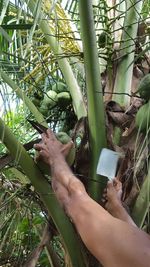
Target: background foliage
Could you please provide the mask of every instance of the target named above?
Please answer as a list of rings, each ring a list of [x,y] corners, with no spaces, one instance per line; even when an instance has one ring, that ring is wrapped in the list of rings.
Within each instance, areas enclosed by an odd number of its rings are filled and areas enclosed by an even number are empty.
[[[34,159],[33,143],[39,141],[40,135],[27,120],[34,120],[45,126],[49,126],[55,133],[61,132],[61,141],[65,142],[72,138],[75,144],[75,149],[72,162],[72,170],[84,183],[89,193],[98,201],[97,192],[102,191],[106,181],[104,177],[95,176],[95,163],[101,148],[107,146],[111,149],[124,153],[125,158],[119,166],[118,175],[123,183],[123,196],[122,200],[130,209],[133,217],[139,226],[149,233],[149,110],[149,78],[146,86],[147,98],[138,90],[141,79],[149,74],[150,62],[149,58],[150,8],[150,1],[118,1],[93,1],[92,10],[93,28],[91,32],[94,36],[90,35],[90,29],[86,15],[78,1],[54,1],[48,0],[38,1],[0,0],[0,112],[2,120],[9,128],[18,141],[26,146],[29,155]],[[6,133],[5,126],[0,133],[1,138],[0,149],[0,211],[0,266],[74,266],[72,257],[64,240],[65,225],[58,227],[57,222],[62,219],[50,215],[49,208],[41,202],[40,194],[31,183],[25,169],[18,163],[17,158],[12,159],[4,138]],[[80,266],[99,266],[79,244],[82,252]],[[51,178],[42,166],[38,166],[50,186]],[[136,113],[147,103],[146,112],[138,119]],[[100,139],[102,144],[96,153],[93,143],[98,144],[96,137]],[[104,118],[99,110],[99,106],[105,114],[105,123],[101,123]],[[98,133],[92,141],[92,130]],[[89,49],[93,39],[96,47]],[[91,52],[95,50],[95,62]],[[144,132],[140,128],[144,120]],[[14,147],[14,154],[17,155],[17,147]],[[104,137],[102,134],[102,129],[107,132]],[[98,82],[96,86],[93,81],[97,78]],[[97,73],[93,70],[96,65]],[[47,241],[44,233],[49,237]],[[92,121],[96,121],[94,127]],[[75,231],[71,234],[76,235]]]

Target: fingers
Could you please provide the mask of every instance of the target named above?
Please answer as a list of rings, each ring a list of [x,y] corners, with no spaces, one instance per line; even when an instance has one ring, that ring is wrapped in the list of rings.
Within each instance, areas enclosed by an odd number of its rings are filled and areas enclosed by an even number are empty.
[[[41,146],[38,144],[34,144],[33,148],[38,151],[42,150],[41,149]]]
[[[112,191],[114,189],[116,191],[120,191],[118,190],[122,189],[122,185],[120,181],[116,179],[112,179],[114,180],[108,181],[107,185],[107,189],[108,191]]]
[[[107,186],[104,190],[103,194],[102,199],[103,204],[106,205],[106,204],[109,200],[113,191],[114,191],[114,187],[112,179],[111,181],[109,181],[107,182]]]
[[[48,128],[47,132],[42,134],[42,139],[43,143],[46,143],[44,144],[50,147],[52,145],[56,145],[60,148],[58,149],[61,149],[62,143],[57,139],[55,135],[50,128],[49,130]]]
[[[112,179],[112,181],[108,181],[107,185],[107,189],[112,189],[113,185],[114,187],[113,181]]]
[[[41,135],[43,143],[45,143],[46,144],[48,140],[47,134],[45,133],[44,133]]]
[[[105,196],[104,198],[103,196],[101,200],[102,202],[104,205],[107,201],[107,197]]]
[[[47,129],[47,131],[46,132],[41,134],[42,140],[44,143],[47,143],[48,139],[52,140],[52,141],[56,140],[55,134],[53,133],[51,129]]]
[[[61,150],[62,154],[66,157],[69,153],[74,144],[73,141],[70,141],[70,142],[64,145],[63,146]]]
[[[39,162],[41,158],[39,154],[34,158],[35,163],[38,163],[38,160]]]
[[[118,191],[122,189],[122,183],[116,178],[114,178],[113,181],[113,185],[117,191]]]
[[[73,145],[74,145],[72,141],[64,145],[56,139],[56,138],[53,132],[49,129],[48,128],[47,133],[42,133],[42,142],[34,145],[34,147],[39,153],[39,154],[36,159],[36,161],[40,159],[44,160],[45,162],[48,161],[48,158],[51,159],[55,157],[55,155],[62,154],[65,158],[69,153],[69,152]]]
[[[46,133],[47,137],[51,139],[56,139],[55,135],[51,129],[49,128]]]
[[[107,188],[105,188],[103,192],[103,193],[102,197],[101,202],[105,205],[107,201]]]
[[[35,150],[36,149],[38,151],[40,151],[46,148],[44,143],[39,143],[41,144],[36,144],[33,146]]]

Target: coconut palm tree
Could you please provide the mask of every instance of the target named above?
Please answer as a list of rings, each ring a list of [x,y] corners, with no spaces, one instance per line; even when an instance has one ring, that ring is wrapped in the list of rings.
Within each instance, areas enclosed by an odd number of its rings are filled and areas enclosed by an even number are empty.
[[[33,160],[33,144],[39,140],[38,132],[27,122],[33,120],[46,127],[51,127],[63,143],[72,137],[75,143],[76,155],[74,150],[70,156],[69,162],[74,171],[84,183],[90,195],[99,202],[102,192],[107,180],[96,174],[97,163],[101,149],[105,147],[121,152],[124,156],[119,166],[118,175],[123,183],[123,200],[132,210],[133,216],[140,227],[148,227],[149,195],[148,149],[149,141],[149,114],[145,119],[145,123],[141,130],[141,112],[144,118],[143,108],[149,111],[149,94],[141,94],[142,79],[149,71],[149,22],[148,18],[150,9],[149,1],[92,1],[87,1],[86,7],[84,1],[43,1],[32,0],[28,1],[4,1],[0,0],[1,15],[0,19],[1,43],[1,96],[3,114],[0,120],[1,156],[0,160],[2,189],[1,190],[1,208],[5,215],[0,218],[2,231],[1,240],[1,250],[7,249],[0,263],[4,266],[19,266],[23,264],[27,266],[62,266],[98,266],[94,259],[87,254],[72,225],[58,203],[51,189],[51,179],[45,167],[36,164]],[[45,233],[50,237],[45,240]]]

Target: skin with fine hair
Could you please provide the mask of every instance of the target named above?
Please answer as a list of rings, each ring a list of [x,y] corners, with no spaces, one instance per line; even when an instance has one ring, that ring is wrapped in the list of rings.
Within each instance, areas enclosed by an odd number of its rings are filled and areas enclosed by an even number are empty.
[[[72,145],[72,142],[64,146],[56,139],[52,131],[48,130],[45,134],[42,135],[42,143],[35,145],[35,149],[39,151],[39,159],[44,161],[50,166],[52,179],[52,186],[58,200],[74,224],[84,243],[91,253],[101,262],[104,267],[148,267],[150,262],[150,237],[144,232],[137,228],[132,220],[122,206],[120,200],[116,201],[117,191],[114,182],[110,182],[107,187],[107,202],[106,206],[108,211],[92,199],[87,193],[81,181],[77,179],[70,169],[65,160],[65,156],[68,152]]]
[[[105,204],[105,208],[111,215],[115,217],[132,225],[136,226],[136,225],[132,219],[122,205],[121,199],[122,193],[122,183],[116,178],[115,178],[107,183],[107,187],[104,192],[102,202],[106,203]]]

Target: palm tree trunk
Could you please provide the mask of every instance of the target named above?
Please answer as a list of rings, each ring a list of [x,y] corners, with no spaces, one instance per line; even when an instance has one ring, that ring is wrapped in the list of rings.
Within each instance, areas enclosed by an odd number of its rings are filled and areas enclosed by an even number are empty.
[[[150,204],[150,168],[149,171],[141,188],[132,211],[132,217],[135,222],[136,223],[138,227],[142,228],[144,222],[147,214],[149,210]]]
[[[137,34],[138,26],[138,22],[140,18],[141,8],[142,10],[143,1],[141,0],[129,0],[127,1],[126,2],[126,10],[123,28],[121,43],[120,48],[120,58],[119,58],[117,71],[114,88],[114,92],[117,93],[122,93],[120,94],[114,94],[113,100],[117,102],[121,105],[128,105],[130,102],[130,98],[125,94],[130,94],[131,90],[132,81],[135,51],[135,45]]]
[[[100,76],[100,72],[98,55],[96,41],[96,37],[95,33],[93,15],[92,2],[91,0],[87,0],[85,5],[85,0],[79,0],[79,7],[81,26],[82,39],[83,43],[84,54],[84,58],[86,77],[87,92],[88,110],[89,133],[90,141],[90,149],[91,157],[90,155],[91,160],[90,169],[90,177],[95,180],[105,179],[97,175],[96,172],[97,165],[100,152],[103,147],[106,147],[106,139],[105,118],[103,100],[101,81]],[[89,192],[92,197],[98,201],[100,197],[101,188],[100,184],[92,181],[89,184]]]

